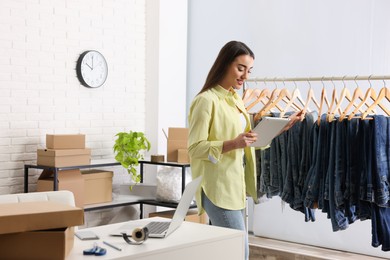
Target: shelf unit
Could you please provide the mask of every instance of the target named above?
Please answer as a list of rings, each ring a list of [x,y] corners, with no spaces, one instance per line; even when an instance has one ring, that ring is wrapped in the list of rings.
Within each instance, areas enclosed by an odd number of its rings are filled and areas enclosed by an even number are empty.
[[[168,203],[155,200],[151,199],[144,199],[139,197],[133,196],[129,196],[123,195],[119,200],[105,203],[97,204],[86,205],[83,211],[90,211],[110,208],[123,206],[134,205],[140,204],[140,218],[143,218],[143,205],[161,206],[171,208],[176,208],[178,203]],[[29,169],[39,169],[44,170],[46,169],[54,171],[53,178],[53,189],[54,191],[58,190],[58,175],[59,171],[77,169],[95,168],[108,167],[118,166],[122,165],[118,162],[110,162],[108,163],[95,163],[86,165],[82,165],[63,167],[57,167],[27,164],[24,167],[24,193],[29,193],[28,189]],[[182,170],[182,178],[181,189],[183,193],[186,181],[186,168],[190,167],[190,163],[162,162],[155,162],[144,160],[139,160],[140,167],[140,171],[141,183],[143,183],[144,177],[144,165],[168,166],[175,167],[180,167]],[[197,206],[192,204],[191,208],[195,208]]]

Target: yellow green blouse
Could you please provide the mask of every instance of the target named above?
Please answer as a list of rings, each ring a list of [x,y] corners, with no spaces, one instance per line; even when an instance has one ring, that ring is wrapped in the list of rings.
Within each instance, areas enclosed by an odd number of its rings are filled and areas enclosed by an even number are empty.
[[[233,89],[229,91],[218,85],[196,96],[191,105],[189,115],[189,153],[191,161],[191,169],[193,177],[203,176],[201,187],[196,194],[196,198],[199,214],[204,212],[201,202],[201,188],[210,200],[217,206],[225,209],[238,210],[245,208],[246,202],[246,194],[250,195],[257,203],[255,160],[254,148],[250,147],[243,149],[237,149],[222,154],[223,142],[229,140],[236,138],[243,130],[242,123],[240,118],[241,112],[246,120],[246,124],[245,131],[249,131],[251,127],[250,121],[242,100]],[[245,168],[244,165],[243,150],[245,155]]]

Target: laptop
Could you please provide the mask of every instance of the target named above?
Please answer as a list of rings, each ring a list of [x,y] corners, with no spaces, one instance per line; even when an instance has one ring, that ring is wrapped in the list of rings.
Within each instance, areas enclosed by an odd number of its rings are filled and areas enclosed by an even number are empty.
[[[184,191],[173,216],[172,221],[152,221],[148,222],[145,226],[149,228],[149,238],[162,238],[166,237],[176,230],[180,226],[184,220],[186,216],[196,191],[201,183],[202,177],[201,176],[191,181],[186,187]],[[139,224],[129,222],[120,227],[110,234],[112,236],[122,236],[122,233],[126,233],[129,237],[134,229],[134,228],[139,227]]]

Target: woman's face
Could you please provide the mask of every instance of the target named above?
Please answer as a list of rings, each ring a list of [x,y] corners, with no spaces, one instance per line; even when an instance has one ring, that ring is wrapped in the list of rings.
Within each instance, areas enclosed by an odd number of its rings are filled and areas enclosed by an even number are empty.
[[[232,62],[228,68],[227,72],[225,76],[220,84],[222,87],[228,90],[232,87],[236,89],[240,89],[243,85],[244,82],[249,76],[253,67],[254,59],[249,55],[240,55]]]

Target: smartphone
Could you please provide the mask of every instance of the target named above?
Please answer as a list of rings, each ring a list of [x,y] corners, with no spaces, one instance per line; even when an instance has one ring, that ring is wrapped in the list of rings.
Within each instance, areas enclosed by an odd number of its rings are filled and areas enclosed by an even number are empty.
[[[99,235],[98,237],[94,232],[90,231],[79,231],[75,233],[75,236],[79,238],[81,240],[97,240],[99,239]]]

